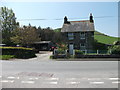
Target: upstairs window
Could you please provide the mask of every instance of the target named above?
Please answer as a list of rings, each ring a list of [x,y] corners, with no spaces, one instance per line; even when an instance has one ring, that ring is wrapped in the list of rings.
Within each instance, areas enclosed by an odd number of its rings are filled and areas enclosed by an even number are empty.
[[[68,38],[69,40],[73,40],[74,38],[74,33],[68,33]]]
[[[81,47],[85,47],[85,43],[81,43],[80,45]]]
[[[85,32],[81,32],[80,35],[80,39],[85,39]]]

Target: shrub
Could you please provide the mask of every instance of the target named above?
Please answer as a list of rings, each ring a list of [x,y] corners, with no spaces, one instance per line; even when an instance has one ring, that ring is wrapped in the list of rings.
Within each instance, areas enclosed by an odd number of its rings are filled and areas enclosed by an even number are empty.
[[[65,50],[60,48],[57,50],[58,54],[65,54]]]
[[[15,57],[14,55],[0,55],[0,59],[4,60],[8,60]]]
[[[120,54],[120,45],[115,45],[113,46],[109,49],[109,53],[111,50],[111,54]]]
[[[14,55],[16,59],[17,58],[21,58],[25,59],[35,57],[35,53],[33,49],[31,48],[17,47],[0,47],[1,50],[2,48],[2,55]]]
[[[53,59],[54,56],[52,55],[48,58]]]
[[[84,52],[80,50],[75,50],[75,55],[78,54],[84,54]]]

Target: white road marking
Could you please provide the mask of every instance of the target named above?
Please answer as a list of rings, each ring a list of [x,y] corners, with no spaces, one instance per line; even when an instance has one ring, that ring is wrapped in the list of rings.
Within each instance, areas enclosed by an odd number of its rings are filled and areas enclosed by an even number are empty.
[[[45,80],[59,80],[59,78],[48,78]]]
[[[66,78],[66,80],[76,80],[78,78]]]
[[[90,84],[104,84],[104,82],[90,82]]]
[[[38,78],[28,78],[31,80],[38,80]]]
[[[45,84],[58,84],[58,82],[45,82]]]
[[[119,80],[119,78],[109,78],[109,80]]]
[[[120,81],[116,81],[111,83],[116,84],[120,83]]]
[[[10,76],[6,78],[10,79],[19,79],[19,77],[15,77]]]
[[[21,83],[23,83],[34,84],[36,82],[32,81],[21,81]]]
[[[15,81],[13,80],[4,80],[0,81],[0,82],[5,83],[13,83]]]
[[[79,84],[81,82],[68,82],[65,84]]]
[[[101,80],[101,78],[88,78],[88,80]]]

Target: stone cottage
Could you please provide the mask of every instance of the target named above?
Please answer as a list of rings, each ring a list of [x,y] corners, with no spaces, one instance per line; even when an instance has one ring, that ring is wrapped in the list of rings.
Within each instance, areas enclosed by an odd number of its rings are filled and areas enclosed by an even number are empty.
[[[87,50],[92,50],[93,48],[93,44],[92,46],[94,39],[94,33],[95,29],[94,26],[94,22],[92,14],[90,14],[89,19],[89,20],[73,21],[68,21],[67,17],[65,15],[64,22],[63,26],[61,30],[61,31],[67,38],[68,49],[70,54],[73,54],[73,50],[75,49],[84,51]]]

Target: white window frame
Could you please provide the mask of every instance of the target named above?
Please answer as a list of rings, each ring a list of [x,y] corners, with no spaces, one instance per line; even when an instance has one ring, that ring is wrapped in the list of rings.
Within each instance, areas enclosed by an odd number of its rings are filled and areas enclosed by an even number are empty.
[[[85,32],[80,32],[80,39],[85,39]]]
[[[72,32],[68,33],[68,38],[69,40],[73,40],[74,38],[74,33],[70,33]]]
[[[81,50],[85,50],[86,48],[86,47],[85,43],[84,43],[80,43],[80,48]],[[83,46],[82,44],[83,44],[85,45]]]

